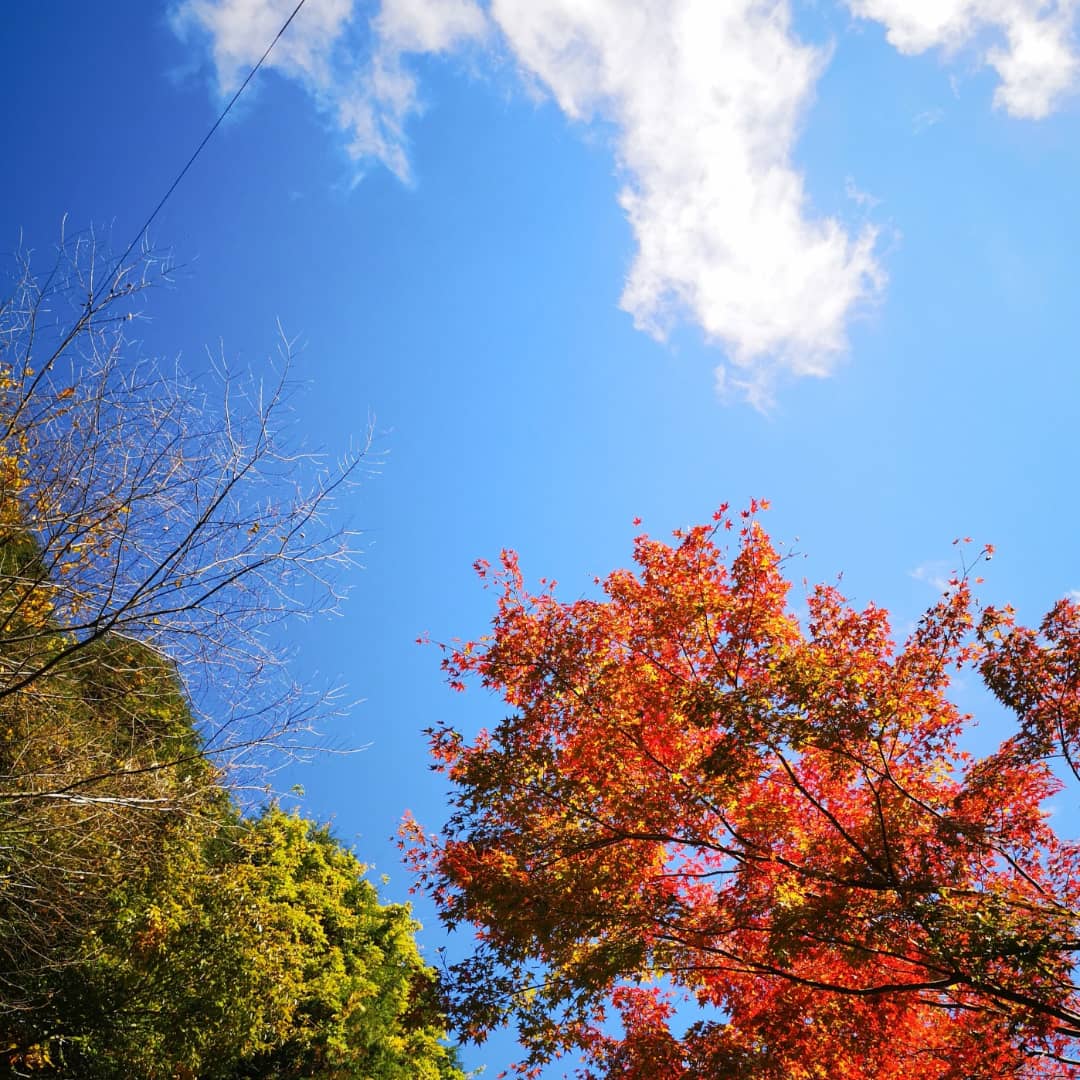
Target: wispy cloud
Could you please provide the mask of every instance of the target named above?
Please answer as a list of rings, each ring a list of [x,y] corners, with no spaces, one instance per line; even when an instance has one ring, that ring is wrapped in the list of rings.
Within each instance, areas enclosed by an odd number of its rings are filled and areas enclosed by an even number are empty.
[[[482,9],[472,0],[387,0],[370,25],[374,46],[370,59],[358,76],[342,83],[338,106],[340,123],[351,135],[349,150],[355,159],[374,158],[384,163],[406,183],[411,177],[407,151],[406,122],[420,111],[421,103],[416,77],[405,58],[411,54],[442,54],[451,52],[467,43],[485,38],[489,25]]]
[[[955,577],[956,571],[949,563],[941,560],[930,560],[915,567],[909,572],[909,576],[917,581],[923,582],[939,592],[946,592],[950,587],[950,581]]]
[[[844,192],[847,198],[860,207],[867,210],[872,210],[881,204],[881,199],[859,188],[852,176],[845,177]]]
[[[267,66],[302,85],[343,132],[349,154],[361,166],[379,161],[405,183],[411,180],[406,129],[408,121],[421,111],[422,103],[415,74],[408,68],[408,54],[444,54],[485,36],[489,27],[484,12],[473,0],[388,0],[369,23],[361,15],[356,0],[309,0],[267,60]],[[200,33],[208,40],[220,93],[229,93],[257,60],[295,6],[295,0],[180,0],[172,15],[173,27],[184,37]]]
[[[912,120],[912,133],[918,135],[942,122],[945,117],[945,113],[943,109],[939,108],[934,108],[922,111],[915,115]]]
[[[221,93],[232,92],[263,52],[295,5],[291,0],[184,0],[173,10],[173,28],[185,38],[192,30],[203,30],[208,37]],[[333,51],[352,15],[353,0],[313,0],[277,44],[268,63],[286,75],[301,81],[310,89],[330,92],[334,84]]]
[[[950,55],[969,49],[974,51],[979,61],[994,68],[1000,80],[994,96],[995,104],[1016,117],[1041,118],[1049,114],[1067,93],[1075,90],[1080,73],[1080,61],[1074,47],[1075,3],[1071,0],[1050,0],[1036,3],[1019,0],[847,0],[853,14],[884,24],[889,42],[903,53],[914,54],[937,48]]]

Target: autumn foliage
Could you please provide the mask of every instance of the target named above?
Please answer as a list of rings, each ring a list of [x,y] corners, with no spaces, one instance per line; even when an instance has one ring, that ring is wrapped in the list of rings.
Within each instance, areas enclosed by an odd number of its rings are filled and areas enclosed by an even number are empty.
[[[528,592],[513,553],[478,571],[499,593],[491,635],[448,650],[444,665],[455,688],[471,677],[502,695],[513,714],[471,743],[446,726],[430,733],[435,761],[453,785],[453,812],[440,837],[408,823],[404,843],[447,924],[476,927],[475,949],[453,970],[452,1003],[463,1032],[478,1041],[499,1024],[515,1023],[525,1051],[518,1069],[527,1076],[563,1054],[574,1054],[583,1077],[752,1080],[960,1080],[1080,1076],[1080,1008],[1074,976],[1080,904],[1080,850],[1053,830],[1046,804],[1080,757],[1080,606],[1062,600],[1035,631],[1017,625],[1011,611],[978,606],[964,568],[902,646],[895,645],[884,609],[856,610],[830,585],[810,590],[803,620],[792,611],[784,559],[762,529],[756,505],[676,534],[672,543],[637,537],[634,571],[618,570],[602,581],[603,598],[560,603],[549,583]],[[1007,737],[986,757],[963,750],[973,719],[950,701],[950,682],[982,678],[1009,716]]]

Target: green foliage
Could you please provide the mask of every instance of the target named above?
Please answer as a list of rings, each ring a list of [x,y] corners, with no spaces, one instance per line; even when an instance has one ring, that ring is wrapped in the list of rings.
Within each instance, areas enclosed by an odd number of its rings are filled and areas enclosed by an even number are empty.
[[[80,1000],[94,1003],[83,1019],[86,1028],[67,1052],[67,1062],[78,1074],[104,1078],[197,1076],[209,1080],[310,1077],[338,1080],[422,1080],[458,1076],[451,1052],[439,1042],[443,1032],[431,1007],[435,977],[422,961],[413,938],[417,927],[404,905],[382,905],[356,858],[310,821],[272,806],[255,820],[233,819],[211,837],[187,836],[174,842],[164,866],[116,893],[112,925],[89,945]]]
[[[87,937],[100,924],[112,894],[133,876],[163,863],[170,837],[185,819],[216,813],[228,800],[217,784],[214,770],[200,754],[198,737],[172,669],[162,659],[132,642],[103,640],[88,646],[77,668],[58,668],[15,692],[0,695],[0,1037],[17,1046],[32,1045],[58,1024],[55,1005],[58,982],[85,951]],[[16,649],[3,641],[0,658],[10,660]]]
[[[192,767],[143,775],[193,790],[181,806],[150,814],[137,805],[106,806],[107,816],[91,830],[80,805],[63,800],[47,803],[34,828],[5,814],[6,838],[22,827],[22,845],[0,884],[0,890],[55,887],[48,922],[54,930],[31,935],[5,907],[5,987],[0,992],[0,1047],[12,1067],[38,1076],[74,1076],[110,1080],[130,1077],[226,1080],[314,1077],[329,1080],[436,1080],[460,1077],[435,1004],[436,981],[414,943],[417,926],[405,905],[382,904],[357,858],[313,822],[271,806],[255,819],[242,818],[205,767],[201,778]],[[172,740],[173,714],[156,718]]]
[[[361,864],[322,827],[272,805],[255,818],[242,817],[209,761],[174,666],[152,648],[117,634],[102,635],[72,653],[67,638],[39,604],[31,642],[39,659],[55,637],[66,651],[65,662],[38,673],[26,685],[0,692],[0,1066],[17,1075],[115,1080],[224,1080],[310,1078],[325,1080],[451,1080],[462,1077],[437,1006],[436,978],[420,957],[408,906],[381,903]],[[8,545],[0,537],[0,596],[14,597],[6,623],[0,610],[0,663],[16,669],[26,622],[16,583],[33,557],[22,533],[12,532]]]

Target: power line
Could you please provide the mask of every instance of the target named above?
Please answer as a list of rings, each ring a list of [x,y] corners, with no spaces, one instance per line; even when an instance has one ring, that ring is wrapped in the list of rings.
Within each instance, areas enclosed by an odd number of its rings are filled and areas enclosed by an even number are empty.
[[[299,0],[292,12],[285,21],[258,61],[248,74],[197,147],[117,262],[115,273],[119,273],[131,252],[144,236],[155,219],[223,121],[294,19],[307,0]]]

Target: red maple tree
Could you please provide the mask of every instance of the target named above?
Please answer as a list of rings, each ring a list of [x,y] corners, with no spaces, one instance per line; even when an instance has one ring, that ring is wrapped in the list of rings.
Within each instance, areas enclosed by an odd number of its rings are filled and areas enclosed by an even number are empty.
[[[549,584],[530,594],[509,551],[497,571],[477,567],[500,591],[491,635],[449,650],[443,663],[455,688],[471,675],[503,696],[514,715],[470,743],[448,726],[431,730],[432,754],[452,784],[453,813],[440,837],[407,822],[404,844],[447,924],[476,927],[475,950],[452,969],[447,991],[465,1036],[480,1040],[495,1027],[512,1021],[525,1049],[518,1071],[529,1076],[563,1054],[580,1055],[580,1076],[651,1080],[712,1076],[726,1080],[991,1080],[1080,1076],[1080,1000],[1074,980],[1080,904],[1080,849],[1054,832],[1044,804],[1061,786],[1049,763],[1059,757],[1071,769],[1080,756],[1080,606],[1062,600],[1035,631],[1017,626],[1011,611],[977,606],[964,570],[899,649],[882,608],[852,609],[833,586],[811,591],[805,625],[791,612],[784,562],[761,527],[756,502],[739,517],[722,508],[711,523],[675,533],[673,544],[638,536],[633,571],[617,570],[601,583],[604,597],[562,604]],[[973,719],[949,701],[950,680],[976,672],[1015,719],[1014,730],[991,754],[974,758],[958,744]]]

